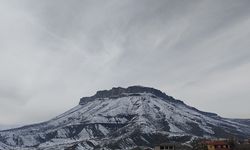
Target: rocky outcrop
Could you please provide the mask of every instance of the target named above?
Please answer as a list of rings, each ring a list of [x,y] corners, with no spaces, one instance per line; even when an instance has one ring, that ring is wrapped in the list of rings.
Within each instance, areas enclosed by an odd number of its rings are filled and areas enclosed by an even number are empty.
[[[150,93],[155,96],[159,97],[166,100],[176,100],[172,97],[167,95],[163,92],[159,90],[150,87],[136,86],[131,86],[127,88],[117,87],[115,87],[109,90],[96,91],[98,92],[94,95],[90,97],[82,97],[80,100],[79,104],[81,105],[85,104],[90,101],[93,100],[97,99],[112,98],[118,98],[127,96],[132,95],[136,96],[136,94],[143,93]],[[175,101],[178,102],[183,103],[182,101],[178,100]]]

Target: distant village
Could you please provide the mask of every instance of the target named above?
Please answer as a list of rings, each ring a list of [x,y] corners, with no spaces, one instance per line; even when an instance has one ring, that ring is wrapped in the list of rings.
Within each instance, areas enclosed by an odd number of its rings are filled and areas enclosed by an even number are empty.
[[[168,142],[157,145],[153,148],[145,147],[139,147],[132,149],[135,150],[250,150],[250,139],[243,140],[227,139],[209,139],[211,140],[203,139],[196,139],[198,140],[194,140],[191,144],[186,144],[174,142]]]

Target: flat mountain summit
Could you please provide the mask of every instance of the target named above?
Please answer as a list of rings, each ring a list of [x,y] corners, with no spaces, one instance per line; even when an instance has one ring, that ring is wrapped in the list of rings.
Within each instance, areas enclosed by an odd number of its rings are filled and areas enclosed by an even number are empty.
[[[98,91],[95,95],[88,97],[82,97],[78,105],[66,112],[52,119],[45,122],[8,130],[0,131],[0,149],[65,149],[69,148],[74,149],[127,149],[139,146],[147,146],[152,147],[160,143],[173,141],[182,142],[189,142],[195,137],[218,138],[229,138],[233,137],[242,138],[246,138],[250,137],[250,131],[249,120],[235,119],[229,119],[221,117],[215,113],[205,112],[199,110],[193,107],[186,105],[182,100],[177,100],[161,91],[153,88],[140,86],[132,86],[127,88],[118,87],[107,90]]]
[[[115,87],[109,90],[107,90],[97,91],[96,94],[90,97],[84,97],[80,99],[80,105],[92,100],[99,98],[116,98],[125,97],[132,94],[145,93],[151,93],[151,94],[164,99],[170,99],[174,100],[175,99],[167,95],[159,90],[153,88],[140,86],[131,86],[127,88],[117,87]]]

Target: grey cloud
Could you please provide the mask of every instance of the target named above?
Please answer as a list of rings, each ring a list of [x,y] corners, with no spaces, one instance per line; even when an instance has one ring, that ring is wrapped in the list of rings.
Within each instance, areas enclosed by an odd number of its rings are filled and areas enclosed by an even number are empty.
[[[110,88],[115,86],[143,85],[158,88],[180,99],[184,99],[189,104],[208,111],[213,111],[227,117],[250,117],[250,112],[245,109],[232,113],[227,109],[219,109],[227,100],[231,102],[229,107],[233,108],[239,101],[245,106],[249,103],[245,100],[250,96],[246,89],[249,89],[250,83],[243,80],[248,80],[249,70],[249,30],[250,20],[249,1],[205,1],[179,1],[163,0],[157,1],[149,0],[135,1],[131,0],[119,1],[113,0],[103,1],[73,0],[69,1],[65,0],[46,0],[40,1],[28,0],[20,1],[16,0],[10,1],[0,1],[0,66],[1,70],[0,79],[0,103],[5,105],[4,109],[0,107],[0,124],[18,124],[29,123],[46,120],[76,105],[80,97],[91,95],[97,90]],[[214,107],[211,103],[217,101],[219,107]],[[241,97],[236,103],[235,99],[237,96]]]

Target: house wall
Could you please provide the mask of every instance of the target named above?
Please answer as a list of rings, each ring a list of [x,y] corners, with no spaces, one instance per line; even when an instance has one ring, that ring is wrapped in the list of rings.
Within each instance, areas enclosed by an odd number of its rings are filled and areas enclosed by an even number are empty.
[[[231,150],[231,149],[229,145],[219,145],[219,147],[217,147],[214,145],[207,145],[208,150]]]
[[[172,145],[161,145],[164,146],[164,148],[165,149],[161,149],[161,146],[157,146],[156,145],[155,150],[178,150],[174,148],[176,147]],[[174,147],[172,149],[168,148],[165,148],[165,147],[169,147],[170,146]]]
[[[250,150],[250,144],[239,144],[241,145],[236,145],[236,146],[235,150]]]
[[[215,147],[212,145],[207,145],[208,150],[215,150]]]

